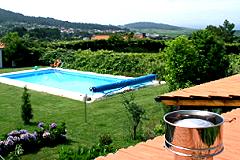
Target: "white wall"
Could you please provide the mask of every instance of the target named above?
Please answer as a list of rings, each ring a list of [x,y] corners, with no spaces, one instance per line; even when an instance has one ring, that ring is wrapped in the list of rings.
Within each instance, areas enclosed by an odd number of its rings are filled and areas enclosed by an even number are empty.
[[[0,68],[4,67],[3,66],[3,62],[2,49],[0,49]]]

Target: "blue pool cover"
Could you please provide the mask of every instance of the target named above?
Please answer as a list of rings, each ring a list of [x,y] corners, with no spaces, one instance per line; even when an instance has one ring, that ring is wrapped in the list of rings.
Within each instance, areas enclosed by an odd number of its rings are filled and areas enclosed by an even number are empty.
[[[91,86],[90,91],[95,92],[102,92],[108,90],[119,88],[124,88],[122,87],[130,86],[143,83],[149,82],[156,79],[157,75],[155,74],[150,74],[148,75],[139,77],[131,79],[123,80],[122,81],[109,84],[97,86],[96,87],[92,87]]]

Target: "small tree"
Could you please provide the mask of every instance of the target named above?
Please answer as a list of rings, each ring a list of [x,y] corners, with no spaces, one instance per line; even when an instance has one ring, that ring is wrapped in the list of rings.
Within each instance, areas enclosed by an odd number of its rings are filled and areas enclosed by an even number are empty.
[[[235,30],[234,31],[235,24],[233,23],[231,23],[227,20],[226,19],[221,27],[221,25],[218,27],[210,25],[206,27],[206,30],[210,31],[210,32],[216,36],[217,36],[221,39],[225,41],[223,42],[232,43],[235,39],[236,37],[234,36]]]
[[[197,74],[197,69],[199,64],[198,61],[198,53],[192,41],[190,40],[185,36],[181,36],[167,43],[168,48],[167,46],[164,51],[165,69],[166,72],[165,79],[170,85],[170,90],[175,90],[179,88],[184,88],[192,84],[196,81],[198,75]]]
[[[221,78],[226,76],[227,71],[228,67],[228,61],[225,55],[225,49],[223,41],[217,36],[213,35],[210,31],[206,30],[200,30],[193,33],[189,39],[185,36],[181,36],[167,43],[168,47],[164,50],[165,66],[165,70],[166,74],[165,79],[170,85],[170,90],[175,90],[179,88],[183,88],[203,83]]]
[[[32,110],[31,106],[30,97],[30,93],[29,95],[28,90],[26,86],[25,85],[24,90],[22,97],[22,100],[23,104],[21,105],[22,113],[21,112],[22,119],[24,123],[25,124],[29,124],[31,119],[33,118]]]
[[[227,60],[225,55],[226,53],[223,40],[217,36],[213,35],[212,33],[207,30],[201,30],[194,32],[191,37],[191,39],[197,50],[199,54],[198,55],[197,72],[196,72],[198,76],[197,75],[198,82],[197,82],[193,84],[197,84],[207,82],[221,78],[226,76],[227,74],[227,70],[229,65],[228,60]]]
[[[134,141],[136,138],[137,132],[137,128],[139,124],[143,118],[143,116],[145,112],[144,108],[143,108],[140,106],[135,102],[134,101],[135,97],[132,95],[128,98],[124,96],[123,99],[123,104],[124,106],[127,110],[129,114],[129,116],[131,120],[132,129],[133,133],[132,133]]]

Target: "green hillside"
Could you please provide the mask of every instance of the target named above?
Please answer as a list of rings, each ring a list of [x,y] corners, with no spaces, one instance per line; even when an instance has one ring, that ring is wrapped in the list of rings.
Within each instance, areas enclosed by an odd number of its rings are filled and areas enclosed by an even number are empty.
[[[165,24],[161,23],[145,22],[135,22],[137,23],[133,23],[125,24],[124,27],[131,29],[157,29],[172,30],[181,30],[185,28],[181,27],[180,27],[172,25]]]
[[[66,21],[57,20],[53,18],[34,17],[28,16],[24,16],[23,14],[17,13],[10,11],[5,10],[0,8],[0,27],[3,26],[7,26],[22,25],[26,26],[27,25],[31,27],[31,25],[36,25],[48,27],[60,27],[77,29],[86,30],[91,30],[95,29],[100,30],[122,30],[122,29],[116,26],[111,25],[89,24],[91,23],[73,23]]]
[[[167,36],[174,37],[181,35],[188,35],[192,33],[192,32],[196,30],[194,29],[181,27],[167,24],[160,23],[146,22],[138,22],[134,23],[130,23],[123,26],[133,31],[135,31],[145,33],[158,34],[163,36]]]

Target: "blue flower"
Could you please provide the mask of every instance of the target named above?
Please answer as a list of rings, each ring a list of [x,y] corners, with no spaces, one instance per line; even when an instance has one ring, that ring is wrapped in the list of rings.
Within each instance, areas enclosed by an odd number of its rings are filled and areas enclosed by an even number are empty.
[[[29,134],[30,138],[31,139],[35,141],[37,140],[37,138],[35,134]]]
[[[50,135],[51,134],[47,131],[46,130],[43,134],[43,138],[48,138]]]
[[[50,126],[51,129],[53,129],[57,127],[57,124],[56,123],[52,123]]]
[[[19,142],[20,140],[20,138],[16,136],[14,136],[12,140],[15,142]]]
[[[36,138],[38,135],[38,134],[35,130],[33,134]]]
[[[9,136],[19,136],[20,134],[20,132],[16,130],[11,131],[8,135]]]
[[[2,144],[3,146],[5,142],[4,141],[0,141],[0,147]]]
[[[5,146],[13,146],[14,144],[15,143],[11,140],[6,140],[5,142]]]
[[[42,129],[44,127],[44,123],[43,122],[39,122],[38,125],[38,127]]]
[[[20,136],[20,140],[24,141],[28,141],[29,139],[29,134],[27,133],[25,134],[21,134]]]
[[[28,131],[23,129],[22,128],[19,132],[20,134],[24,134],[28,133]]]

